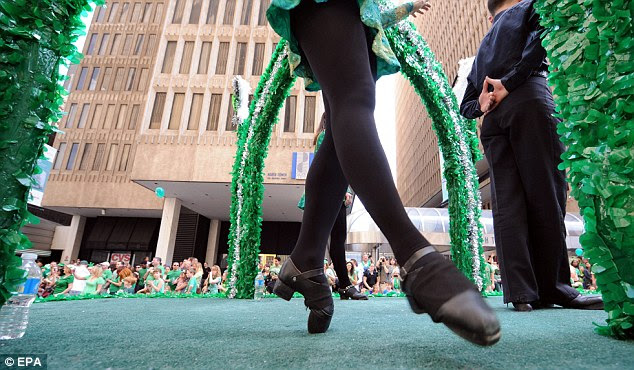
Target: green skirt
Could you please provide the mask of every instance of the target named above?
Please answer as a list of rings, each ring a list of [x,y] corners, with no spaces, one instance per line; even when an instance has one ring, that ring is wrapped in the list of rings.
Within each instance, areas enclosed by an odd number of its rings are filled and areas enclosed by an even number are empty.
[[[377,58],[377,77],[395,73],[400,70],[400,65],[386,38],[384,28],[397,22],[407,17],[412,8],[411,3],[395,8],[390,11],[381,13],[377,0],[357,0],[360,10],[361,21],[370,28],[373,35],[372,50]],[[291,31],[290,10],[299,5],[301,0],[272,0],[271,4],[267,11],[267,17],[271,26],[280,36],[288,41],[290,50],[289,61],[294,74],[304,78],[306,89],[310,91],[318,91],[320,87],[308,65],[301,57],[302,53],[298,43]],[[329,0],[303,0],[304,1],[325,2]]]

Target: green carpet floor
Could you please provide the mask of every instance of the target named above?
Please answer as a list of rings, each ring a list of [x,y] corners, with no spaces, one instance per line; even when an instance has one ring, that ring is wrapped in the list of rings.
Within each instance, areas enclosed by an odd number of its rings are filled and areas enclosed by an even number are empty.
[[[307,315],[301,299],[293,299],[290,303],[279,299],[266,299],[259,302],[221,299],[112,299],[42,303],[32,305],[29,329],[23,339],[0,342],[0,354],[25,353],[46,353],[49,369],[164,368],[323,368],[477,368],[500,369],[518,368],[563,369],[595,368],[634,369],[634,343],[615,340],[594,334],[592,322],[604,322],[606,312],[554,309],[519,314],[505,307],[500,296],[486,300],[496,309],[502,324],[503,332],[501,341],[493,347],[481,348],[470,344],[454,335],[442,325],[432,323],[428,316],[413,314],[404,298],[377,298],[366,301],[336,301],[335,316],[328,333],[319,335],[308,335],[305,328]]]

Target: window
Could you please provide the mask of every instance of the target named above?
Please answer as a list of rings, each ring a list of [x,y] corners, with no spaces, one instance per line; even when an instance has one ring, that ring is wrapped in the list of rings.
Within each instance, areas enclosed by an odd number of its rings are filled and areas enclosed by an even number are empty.
[[[90,108],[90,104],[86,103],[84,105],[83,103],[82,109],[79,120],[77,128],[84,128],[88,117],[88,115]]]
[[[263,64],[264,60],[264,54],[265,44],[263,43],[257,43],[255,44],[254,55],[253,60],[252,75],[257,76],[261,75],[262,73]]]
[[[98,35],[96,33],[92,33],[94,34],[91,34],[86,52],[86,55],[90,55],[93,53],[97,39]]]
[[[92,170],[94,171],[98,171],[100,170],[105,150],[105,144],[101,143],[100,142],[97,146],[95,157],[93,163]]]
[[[221,42],[219,46],[218,57],[216,65],[216,69],[215,74],[222,75],[226,73],[226,68],[229,49],[229,43],[227,42]]]
[[[180,24],[182,21],[186,0],[176,0],[175,2],[175,6],[174,13],[172,19],[172,24]]]
[[[156,45],[156,42],[157,38],[156,34],[152,34],[149,36],[148,45],[144,55],[151,55]]]
[[[132,47],[133,39],[133,34],[126,34],[122,52],[122,55],[130,55]]]
[[[267,23],[266,12],[269,6],[270,2],[270,0],[261,0],[260,2],[260,6],[258,18],[258,24],[259,26],[263,26],[267,25]]]
[[[91,143],[87,143],[84,145],[84,149],[81,157],[79,166],[79,170],[86,170],[88,166],[88,159],[91,153],[92,145]]]
[[[142,21],[144,23],[149,23],[151,14],[151,6],[152,4],[148,2],[149,3],[145,3],[143,12]]]
[[[201,52],[197,72],[197,74],[207,74],[210,61],[210,55],[212,44],[211,42],[204,42],[202,43]]]
[[[161,73],[171,73],[177,42],[175,41],[168,41],[166,48],[164,59],[162,67]]]
[[[66,170],[72,170],[74,166],[75,162],[75,161],[79,147],[79,143],[73,143],[71,147],[71,149],[67,163],[66,168]]]
[[[130,144],[125,144],[123,148],[123,151],[120,160],[118,168],[119,171],[126,171],[128,163],[131,146]]]
[[[112,55],[113,55],[118,51],[121,38],[121,34],[115,34],[112,42],[109,54]]]
[[[119,114],[118,114],[116,123],[115,128],[118,129],[122,129],[124,126],[125,117],[127,112],[127,104],[122,104],[119,109]]]
[[[96,67],[94,68],[91,76],[89,85],[88,90],[94,90],[96,89],[98,77],[99,77],[100,67]]]
[[[76,87],[76,90],[82,90],[84,86],[85,81],[88,70],[88,68],[86,67],[82,67],[81,70]]]
[[[185,93],[175,93],[169,122],[168,129],[173,130],[178,130],[180,126],[183,108],[185,97]]]
[[[216,131],[218,128],[219,115],[221,106],[222,98],[222,94],[211,94],[210,106],[208,115],[207,130],[210,131]]]
[[[219,0],[210,0],[209,3],[208,11],[206,19],[206,24],[215,24],[217,20],[217,15],[219,4]]]
[[[110,103],[107,107],[104,122],[103,128],[106,129],[110,129],[112,125],[114,119],[115,109],[115,105]]]
[[[61,168],[61,164],[63,160],[64,157],[67,144],[65,143],[61,143],[58,149],[53,167],[53,169],[57,170]]]
[[[132,106],[130,120],[129,119],[128,129],[131,130],[135,130],[138,119],[140,106],[139,104],[136,104]]]
[[[303,133],[313,133],[315,129],[314,125],[315,123],[315,115],[316,97],[312,96],[305,96],[304,114],[304,118]]]
[[[166,92],[157,92],[155,96],[154,104],[153,109],[151,116],[149,128],[152,129],[160,129],[166,97]]]
[[[90,128],[93,129],[98,129],[102,120],[103,106],[102,104],[96,104],[91,121]]]
[[[240,24],[243,25],[249,25],[252,11],[252,0],[243,0],[243,3],[241,16],[241,20]]]
[[[190,16],[188,24],[198,24],[200,20],[201,9],[202,5],[202,0],[193,0]]]
[[[111,144],[110,146],[110,150],[108,155],[108,159],[106,163],[106,171],[111,171],[113,170],[117,154],[118,146],[118,144]]]
[[[132,91],[133,87],[133,85],[136,69],[137,68],[133,67],[129,69],[127,78],[125,90],[128,91]]]
[[[116,71],[114,84],[113,86],[113,90],[115,91],[119,91],[123,88],[124,69],[123,67],[119,67]]]
[[[105,51],[106,53],[106,48],[109,38],[109,33],[104,33],[102,37],[100,46],[98,51],[98,55],[104,55]]]
[[[144,38],[144,34],[139,34],[136,41],[134,50],[133,55],[139,55],[141,51]]]
[[[158,3],[156,7],[156,10],[154,16],[153,23],[159,23],[161,19],[164,7],[163,3]]]
[[[98,7],[96,22],[103,22],[107,9],[103,6],[102,6]]]
[[[180,69],[179,73],[184,74],[189,74],[191,65],[194,46],[194,42],[192,41],[186,41],[184,45],[182,58],[180,64]]]
[[[104,72],[104,76],[102,80],[100,89],[101,91],[105,91],[108,90],[110,83],[110,82],[112,75],[112,68],[107,66]]]
[[[132,13],[131,22],[138,23],[141,19],[143,14],[141,12],[141,3],[137,3],[139,2],[135,3],[134,4],[134,5]]]
[[[75,103],[74,103],[70,105],[70,107],[65,126],[65,128],[72,128],[75,118],[77,108],[77,104]]]
[[[285,111],[284,128],[284,132],[295,132],[296,112],[296,108],[297,96],[289,96],[286,101]]]
[[[236,53],[236,57],[235,61],[233,74],[236,75],[244,75],[245,66],[246,58],[247,44],[245,43],[238,43],[237,46]]]
[[[226,131],[234,131],[235,129],[235,127],[233,125],[233,120],[234,112],[233,103],[232,105],[230,100],[229,104],[229,108],[225,128]]]
[[[141,73],[139,81],[137,88],[138,91],[143,91],[147,83],[148,73],[149,73],[148,68],[143,68],[141,71]]]
[[[119,18],[119,23],[125,23],[127,20],[127,16],[129,7],[129,3],[125,2],[127,3],[123,3],[120,17]]]
[[[228,25],[232,25],[233,23],[235,10],[236,0],[227,0],[226,3],[224,16],[223,20],[223,24]]]
[[[201,93],[193,93],[191,108],[190,112],[187,129],[197,131],[199,127],[201,116],[202,104],[204,95]]]
[[[108,22],[110,23],[114,22],[115,16],[117,12],[119,4],[115,2],[115,3],[112,4],[108,18]]]

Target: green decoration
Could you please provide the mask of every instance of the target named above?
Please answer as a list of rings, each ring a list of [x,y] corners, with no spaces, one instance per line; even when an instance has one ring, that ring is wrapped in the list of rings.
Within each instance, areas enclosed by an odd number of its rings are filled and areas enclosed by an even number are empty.
[[[463,118],[459,112],[459,105],[441,65],[411,21],[403,21],[397,25],[387,29],[386,34],[392,49],[401,63],[401,73],[408,79],[423,102],[432,121],[432,126],[437,136],[444,162],[444,175],[447,181],[449,204],[451,251],[452,260],[463,273],[482,291],[488,284],[488,278],[484,268],[482,225],[480,221],[481,213],[481,202],[479,190],[479,181],[475,164],[482,156],[479,150],[475,121]]]
[[[278,120],[278,114],[295,80],[290,71],[287,55],[287,41],[281,40],[273,53],[272,58],[255,91],[247,119],[238,125],[238,138],[236,155],[232,173],[232,200],[230,214],[231,224],[229,236],[228,265],[229,298],[253,298],[254,290],[254,280],[257,274],[257,264],[260,244],[262,204],[264,190],[263,181],[264,160],[267,155],[272,129]]]
[[[568,169],[568,177],[574,198],[578,201],[585,223],[585,232],[580,238],[584,254],[592,263],[598,286],[602,293],[608,315],[607,326],[597,326],[598,333],[619,338],[634,338],[634,115],[634,0],[538,0],[535,6],[545,30],[543,40],[551,64],[549,81],[553,89],[559,117],[563,120],[557,129],[566,148],[559,169]]]
[[[27,223],[37,222],[37,218],[27,211],[27,205],[30,187],[34,182],[32,175],[41,171],[35,163],[42,156],[43,144],[48,141],[48,136],[56,131],[52,123],[59,121],[62,116],[60,109],[66,92],[58,82],[67,78],[59,74],[59,66],[79,62],[81,55],[73,44],[84,32],[84,25],[80,17],[91,10],[91,3],[103,4],[104,0],[0,0],[0,206],[0,307],[15,292],[18,285],[25,280],[24,272],[19,268],[21,261],[15,254],[16,250],[27,248],[32,244],[19,230]]]

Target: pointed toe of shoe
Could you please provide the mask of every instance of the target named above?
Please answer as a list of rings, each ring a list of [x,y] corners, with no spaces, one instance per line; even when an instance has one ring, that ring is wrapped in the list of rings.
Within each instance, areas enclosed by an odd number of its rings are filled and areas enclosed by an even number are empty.
[[[327,331],[330,325],[334,311],[334,305],[332,305],[322,309],[311,309],[308,319],[307,326],[308,332],[311,334],[316,334],[323,333]]]
[[[475,344],[482,346],[490,346],[498,342],[501,336],[500,324],[495,314],[492,310],[486,303],[477,291],[469,290],[456,296],[448,301],[440,307],[434,320],[441,322],[461,337]]]

